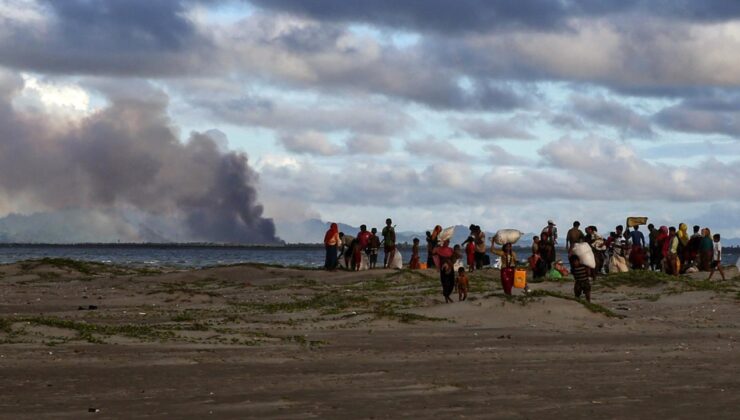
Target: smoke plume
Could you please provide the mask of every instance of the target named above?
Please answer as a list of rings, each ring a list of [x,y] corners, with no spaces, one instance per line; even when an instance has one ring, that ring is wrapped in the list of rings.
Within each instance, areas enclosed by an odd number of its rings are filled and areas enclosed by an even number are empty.
[[[113,215],[126,208],[181,224],[185,238],[196,241],[261,244],[277,242],[273,220],[263,217],[263,207],[258,204],[256,190],[257,174],[249,166],[245,154],[223,150],[217,140],[205,133],[192,133],[186,142],[181,142],[167,115],[167,97],[163,94],[143,95],[145,99],[109,96],[110,105],[80,121],[71,122],[62,118],[30,111],[19,111],[13,107],[12,99],[22,87],[22,78],[0,74],[0,194],[11,200],[17,197],[41,209],[54,211],[72,209],[103,211]]]

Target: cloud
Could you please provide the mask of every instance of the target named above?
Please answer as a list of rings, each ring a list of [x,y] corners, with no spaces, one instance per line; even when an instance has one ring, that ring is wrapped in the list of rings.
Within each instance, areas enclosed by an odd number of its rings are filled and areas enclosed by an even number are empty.
[[[225,122],[240,125],[258,126],[283,131],[300,131],[304,130],[325,131],[349,130],[353,132],[377,135],[385,135],[398,132],[409,126],[413,119],[403,110],[393,104],[367,101],[361,105],[355,103],[331,105],[278,100],[264,97],[247,96],[236,98],[215,96],[204,91],[194,95],[191,90],[188,101],[191,104],[208,111],[209,115]]]
[[[649,118],[642,116],[630,108],[616,101],[607,99],[602,96],[594,96],[574,95],[571,99],[571,106],[573,111],[585,119],[603,125],[613,127],[624,136],[651,137],[654,135]]]
[[[24,19],[11,15],[0,18],[4,30],[0,30],[0,63],[10,67],[44,72],[128,75],[167,75],[187,73],[206,68],[204,60],[210,56],[211,48],[207,38],[202,36],[187,15],[189,1],[112,0],[103,2],[80,0],[56,1],[44,0],[39,2],[36,19]]]
[[[385,137],[369,136],[354,136],[347,139],[346,143],[347,153],[352,154],[379,155],[387,153],[391,147],[391,143],[389,139]]]
[[[273,243],[277,241],[273,220],[262,217],[262,207],[257,203],[256,190],[257,174],[249,167],[245,154],[220,151],[217,142],[203,133],[192,132],[186,143],[181,143],[166,113],[166,102],[150,102],[111,97],[109,106],[73,124],[56,120],[53,115],[18,111],[11,105],[16,79],[4,77],[0,81],[5,96],[0,99],[0,194],[12,197],[25,197],[40,210],[78,209],[111,212],[121,206],[128,206],[149,214],[165,216],[178,221],[191,240],[250,243]]]
[[[427,140],[407,141],[405,145],[405,150],[416,157],[427,157],[442,160],[446,160],[459,162],[475,160],[475,157],[461,150],[451,142],[446,140],[426,139]]]
[[[494,2],[482,0],[472,0],[453,2],[442,0],[408,0],[404,1],[382,0],[371,2],[355,2],[343,0],[304,1],[300,0],[252,0],[256,4],[267,9],[297,14],[319,20],[335,22],[339,21],[358,22],[403,30],[456,34],[476,32],[529,31],[566,31],[572,28],[570,21],[575,18],[595,19],[617,15],[643,16],[648,15],[684,21],[727,21],[740,16],[740,6],[732,2],[719,0],[702,2],[686,1],[644,1],[596,2],[588,0],[579,0],[564,2],[556,2],[544,0],[522,0],[515,2]]]
[[[740,155],[740,142],[734,141],[719,142],[715,141],[695,141],[693,142],[672,142],[649,147],[641,151],[641,155],[647,158],[659,159],[664,158],[675,158],[692,159],[706,156],[723,157]]]
[[[483,147],[489,154],[488,161],[494,165],[515,166],[529,166],[533,164],[532,160],[510,153],[500,146],[493,144],[488,144]]]
[[[324,134],[313,131],[308,131],[297,134],[287,134],[279,136],[279,141],[285,149],[293,153],[323,156],[333,156],[341,153],[341,148],[329,140]]]
[[[654,120],[663,128],[691,133],[718,134],[736,137],[740,134],[740,95],[737,91],[725,92],[713,91],[707,94],[694,96],[684,100],[679,104],[665,108],[654,116]]]
[[[593,199],[607,199],[616,200],[622,197],[628,197],[632,200],[639,199],[661,200],[683,202],[706,201],[709,196],[714,200],[732,200],[740,195],[740,185],[733,181],[740,173],[740,162],[723,163],[713,159],[707,159],[695,166],[676,166],[651,163],[641,158],[635,149],[628,144],[594,137],[578,140],[566,137],[549,143],[540,149],[539,153],[547,164],[554,168],[567,171],[577,178],[572,187],[587,190]],[[714,175],[718,173],[723,173],[722,178]]]
[[[535,136],[521,126],[526,123],[526,118],[520,117],[513,117],[507,120],[492,121],[479,118],[467,118],[463,119],[453,118],[450,122],[468,134],[474,137],[485,140],[504,139],[533,140]]]

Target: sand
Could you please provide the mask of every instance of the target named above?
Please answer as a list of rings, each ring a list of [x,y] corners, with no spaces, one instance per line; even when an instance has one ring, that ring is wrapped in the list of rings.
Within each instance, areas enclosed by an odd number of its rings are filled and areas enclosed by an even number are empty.
[[[248,265],[185,271],[147,271],[55,260],[0,266],[0,417],[13,419],[62,418],[396,418],[737,418],[740,413],[740,310],[740,278],[735,267],[728,271],[729,282],[703,282],[704,273],[673,280],[655,276],[602,278],[595,284],[592,307],[572,299],[572,281],[531,284],[537,296],[506,298],[501,293],[497,270],[485,270],[472,276],[469,301],[444,304],[434,271],[328,272]]]

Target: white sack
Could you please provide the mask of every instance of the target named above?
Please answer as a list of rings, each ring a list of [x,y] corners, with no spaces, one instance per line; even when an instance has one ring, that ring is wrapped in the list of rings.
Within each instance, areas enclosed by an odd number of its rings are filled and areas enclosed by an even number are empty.
[[[590,245],[584,242],[580,242],[573,245],[573,252],[580,260],[582,264],[590,268],[594,269],[596,265],[594,255],[592,249]]]
[[[494,241],[499,245],[503,245],[507,243],[513,244],[517,242],[524,234],[524,233],[518,230],[514,229],[502,229],[497,231],[494,237]]]

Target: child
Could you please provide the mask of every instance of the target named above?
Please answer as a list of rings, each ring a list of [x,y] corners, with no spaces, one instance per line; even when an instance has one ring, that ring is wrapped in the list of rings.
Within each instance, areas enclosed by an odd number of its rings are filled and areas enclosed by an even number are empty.
[[[715,269],[719,271],[722,277],[723,282],[725,279],[726,281],[724,272],[722,268],[721,262],[722,252],[722,246],[720,240],[720,234],[714,234],[713,237],[714,242],[713,253],[713,260],[712,262],[709,276],[707,280],[711,280],[714,273]]]
[[[375,270],[377,263],[377,259],[380,246],[380,240],[377,234],[377,228],[371,228],[372,237],[370,239],[369,247],[368,247],[370,263],[370,268]]]
[[[464,301],[467,297],[469,282],[463,266],[458,269],[458,276],[456,285],[458,290],[459,301]]]
[[[574,254],[570,256],[571,271],[575,279],[574,288],[574,293],[576,298],[580,298],[581,294],[585,294],[586,300],[591,303],[591,296],[592,274],[591,269],[582,264],[578,256]]]
[[[412,269],[420,269],[419,245],[420,241],[418,238],[414,238],[413,241],[412,254],[411,258],[409,262],[409,268]]]

